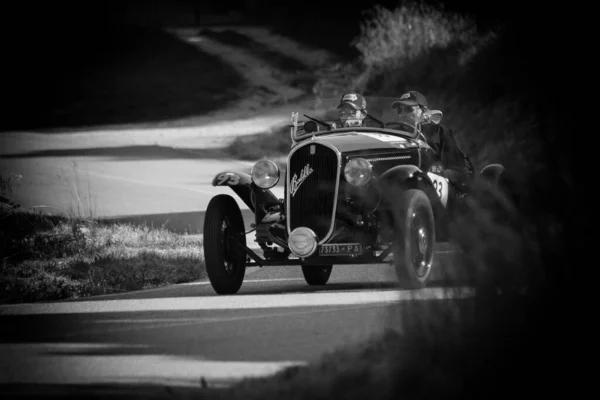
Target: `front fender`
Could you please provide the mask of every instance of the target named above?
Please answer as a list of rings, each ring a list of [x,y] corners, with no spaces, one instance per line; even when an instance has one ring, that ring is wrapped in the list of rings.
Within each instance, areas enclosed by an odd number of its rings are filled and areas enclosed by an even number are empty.
[[[259,222],[265,215],[267,206],[278,204],[280,200],[268,189],[264,189],[260,188],[253,183],[250,175],[242,172],[223,171],[214,176],[212,182],[212,186],[229,186],[255,214]],[[258,213],[257,211],[258,204]]]
[[[229,186],[242,200],[254,213],[255,211],[255,204],[253,196],[252,182],[251,175],[241,172],[221,171],[212,179],[212,186]]]
[[[436,192],[433,181],[429,175],[414,165],[400,165],[390,169],[381,175],[378,180],[378,191],[383,195],[389,188],[401,186],[402,187],[419,189],[425,192],[430,201],[435,216],[441,215],[445,211],[445,207],[440,197]]]
[[[418,179],[418,177],[424,177],[427,175],[415,165],[399,165],[388,170],[380,176],[379,180],[392,180],[396,181],[405,182],[414,179]]]

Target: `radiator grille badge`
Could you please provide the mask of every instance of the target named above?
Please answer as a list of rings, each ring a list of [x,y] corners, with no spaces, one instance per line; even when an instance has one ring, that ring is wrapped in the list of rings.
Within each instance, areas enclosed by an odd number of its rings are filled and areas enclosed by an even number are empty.
[[[314,170],[311,168],[309,164],[306,164],[302,170],[301,170],[299,178],[296,173],[293,176],[290,183],[290,193],[293,198],[295,194],[301,185],[308,176],[313,173]]]

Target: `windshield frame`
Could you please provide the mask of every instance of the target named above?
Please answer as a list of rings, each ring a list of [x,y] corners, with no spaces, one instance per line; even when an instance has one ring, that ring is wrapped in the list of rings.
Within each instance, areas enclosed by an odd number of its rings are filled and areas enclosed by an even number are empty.
[[[335,97],[313,99],[298,107],[297,111],[292,111],[290,134],[293,142],[299,142],[311,137],[333,134],[355,132],[370,132],[383,133],[404,138],[416,139],[422,135],[419,125],[414,126],[393,118],[396,112],[390,105],[401,98],[397,97],[365,96],[367,104],[367,113],[377,120],[367,117],[363,120],[368,126],[338,127],[340,118],[332,119],[333,116],[337,116],[337,107],[341,97]],[[305,133],[304,124],[312,120],[320,121],[326,124],[336,123],[336,128],[330,129],[319,123],[315,123],[317,127],[316,131]],[[378,120],[384,123],[383,127],[376,121]]]

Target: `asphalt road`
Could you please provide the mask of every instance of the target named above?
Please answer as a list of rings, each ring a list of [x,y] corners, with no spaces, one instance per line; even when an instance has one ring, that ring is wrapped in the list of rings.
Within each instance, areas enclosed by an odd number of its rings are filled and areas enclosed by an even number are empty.
[[[233,171],[250,172],[253,162],[235,160],[216,156],[208,145],[204,149],[199,143],[196,149],[179,147],[178,141],[186,137],[176,129],[166,129],[161,130],[167,139],[157,145],[151,144],[153,137],[152,132],[134,145],[129,138],[130,134],[107,132],[95,134],[88,133],[87,138],[78,143],[77,134],[0,134],[0,170],[5,177],[16,176],[22,177],[12,186],[11,199],[28,209],[35,207],[45,212],[97,218],[142,217],[147,221],[156,220],[157,224],[171,220],[184,213],[202,212],[213,196],[220,193],[233,193],[229,188],[211,186],[212,179],[221,171]],[[27,146],[37,150],[22,151],[17,149]],[[238,199],[240,207],[247,210],[247,205]],[[228,133],[236,127],[225,124]],[[224,134],[220,139],[225,140],[228,136]],[[69,135],[75,136],[70,141]]]
[[[393,269],[387,264],[367,266],[335,266],[329,284],[323,287],[311,287],[305,283],[299,267],[269,267],[250,269],[238,296],[217,296],[207,280],[149,290],[68,301],[0,306],[0,388],[7,390],[15,383],[20,390],[33,391],[40,385],[56,385],[53,390],[70,390],[74,384],[155,384],[172,387],[200,387],[203,381],[210,386],[228,385],[246,377],[270,375],[286,367],[314,362],[328,352],[362,342],[387,328],[399,329],[403,325],[399,316],[408,301],[436,301],[469,294],[451,290],[440,280],[430,288],[416,291],[397,290]]]
[[[157,289],[64,302],[0,306],[0,385],[18,384],[18,388],[48,394],[50,384],[57,395],[63,395],[75,385],[157,384],[180,388],[199,387],[203,381],[210,385],[226,385],[246,377],[269,375],[291,365],[302,365],[316,361],[325,353],[361,342],[387,328],[402,326],[397,316],[412,295],[423,300],[448,298],[444,281],[429,289],[413,293],[396,290],[393,270],[386,264],[370,266],[336,266],[327,287],[311,287],[305,283],[299,267],[268,267],[250,270],[238,296],[216,296],[208,281],[196,282]],[[241,161],[184,155],[184,149],[169,147],[180,132],[164,130],[169,140],[151,147],[152,136],[139,146],[109,146],[108,138],[118,138],[109,132],[86,135],[87,146],[78,145],[76,133],[69,141],[65,133],[63,149],[60,135],[50,138],[41,134],[22,135],[5,148],[0,160],[2,170],[22,174],[24,179],[15,187],[15,195],[32,205],[42,204],[66,207],[77,192],[84,201],[88,193],[96,206],[95,216],[163,225],[166,221],[170,230],[200,232],[207,203],[217,193],[233,193],[227,188],[214,188],[209,184],[215,174],[223,170],[249,170],[251,164]],[[252,221],[251,214],[239,199],[247,227]],[[39,149],[38,154],[17,150],[19,146]],[[276,196],[283,197],[282,187],[275,187]],[[127,135],[121,135],[119,141],[128,142]],[[252,232],[247,241],[252,246]]]
[[[216,296],[208,282],[196,282],[151,290],[62,302],[0,306],[0,395],[23,393],[64,396],[67,392],[93,394],[89,385],[103,385],[103,391],[93,386],[95,394],[108,390],[122,395],[124,388],[115,389],[114,385],[125,384],[137,394],[144,393],[139,385],[149,384],[172,388],[199,388],[204,381],[207,385],[227,385],[246,377],[270,375],[288,366],[314,362],[328,352],[362,342],[387,328],[402,328],[401,315],[408,301],[439,301],[457,293],[446,290],[448,283],[438,280],[431,289],[413,292],[396,290],[393,270],[387,265],[368,266],[336,266],[327,287],[310,287],[305,283],[299,267],[268,267],[250,270],[238,296]],[[65,209],[74,201],[86,210],[93,206],[94,216],[162,225],[167,222],[170,230],[200,233],[207,204],[212,196],[221,193],[233,194],[229,188],[213,188],[210,183],[215,174],[223,170],[249,171],[251,163],[214,157],[199,150],[221,145],[237,131],[235,126],[224,122],[217,133],[172,129],[120,132],[105,131],[57,134],[25,133],[0,135],[0,170],[24,176],[13,189],[14,198],[26,207],[43,205]],[[251,214],[238,198],[248,227],[251,221]],[[283,197],[282,186],[273,189],[277,197]],[[256,123],[255,130],[264,129],[263,121]],[[209,134],[213,141],[204,147]],[[75,385],[84,387],[73,392]],[[252,233],[247,240],[252,245]]]

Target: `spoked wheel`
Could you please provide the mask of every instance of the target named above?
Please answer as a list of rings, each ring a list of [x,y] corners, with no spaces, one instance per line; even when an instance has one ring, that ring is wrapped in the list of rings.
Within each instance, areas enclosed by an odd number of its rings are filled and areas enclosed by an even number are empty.
[[[431,273],[434,255],[435,237],[434,216],[429,200],[423,191],[415,189],[410,189],[402,192],[400,204],[395,213],[395,235],[393,243],[394,263],[397,276],[401,283],[411,288],[421,288],[426,286]]]
[[[325,285],[329,279],[332,271],[332,266],[318,265],[302,265],[302,270],[304,277],[306,281],[309,285]]]
[[[238,292],[243,282],[246,266],[246,254],[241,250],[236,248],[234,240],[245,246],[246,240],[243,218],[239,207],[234,198],[228,195],[222,194],[212,198],[207,207],[204,225],[204,251],[207,274],[214,290],[219,294],[234,294]]]

